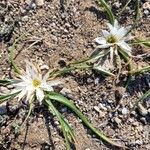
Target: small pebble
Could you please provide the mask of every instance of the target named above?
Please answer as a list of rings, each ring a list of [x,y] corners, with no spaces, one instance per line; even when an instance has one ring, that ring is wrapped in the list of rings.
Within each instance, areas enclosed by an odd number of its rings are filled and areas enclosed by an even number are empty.
[[[107,111],[107,109],[103,104],[99,103],[99,105],[98,105],[100,109],[105,110],[103,111]]]
[[[22,16],[22,21],[25,22],[26,22],[30,19],[29,18],[28,16],[24,16],[23,18]]]
[[[148,10],[144,10],[144,14],[147,15],[149,14],[149,11]]]
[[[44,0],[35,0],[35,2],[37,6],[41,6],[44,5]]]
[[[114,120],[118,125],[121,124],[121,121],[117,116]]]
[[[98,112],[100,112],[100,110],[98,106],[94,106],[94,110]]]
[[[39,69],[43,70],[46,69],[44,70],[49,70],[49,67],[47,65],[43,65],[39,67],[41,68]]]
[[[143,116],[146,116],[148,114],[148,110],[140,103],[138,105],[138,109],[139,113]]]
[[[128,109],[124,107],[122,110],[122,114],[125,115],[127,115],[128,111]]]

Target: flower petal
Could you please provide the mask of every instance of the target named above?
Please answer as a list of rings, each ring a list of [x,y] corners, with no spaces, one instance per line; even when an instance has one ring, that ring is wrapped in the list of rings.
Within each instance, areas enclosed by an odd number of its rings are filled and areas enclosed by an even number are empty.
[[[112,44],[105,44],[97,46],[97,48],[110,48],[108,47],[112,46]]]
[[[110,34],[108,31],[104,30],[102,30],[102,33],[105,38],[106,38],[111,35]]]
[[[106,44],[106,39],[102,37],[96,37],[98,38],[94,39],[96,43],[101,44]]]
[[[49,71],[44,75],[43,80],[44,81],[46,82],[49,77],[50,71]]]
[[[23,89],[25,90],[23,90],[19,93],[17,97],[18,97],[18,101],[19,101],[26,95],[27,91],[28,90]]]
[[[119,29],[120,27],[120,26],[117,20],[115,18],[114,24],[114,28]]]
[[[128,31],[123,27],[122,26],[119,30],[118,28],[117,36],[120,40],[121,39],[125,36],[126,36],[126,35]]]
[[[36,94],[37,100],[39,101],[40,105],[41,103],[44,98],[44,93],[41,89],[37,88],[39,89],[36,89]]]
[[[123,41],[116,44],[120,47],[120,48],[124,50],[128,53],[130,54],[132,49],[126,42]]]

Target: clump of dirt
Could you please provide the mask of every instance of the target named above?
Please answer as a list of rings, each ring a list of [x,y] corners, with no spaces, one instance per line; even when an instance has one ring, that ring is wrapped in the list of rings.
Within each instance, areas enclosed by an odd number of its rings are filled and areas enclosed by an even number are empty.
[[[78,60],[89,56],[95,47],[94,39],[100,34],[101,29],[106,28],[106,16],[99,7],[97,1],[87,0],[69,0],[65,1],[61,0],[46,0],[42,6],[38,6],[35,2],[29,0],[25,1],[14,0],[6,1],[2,0],[0,3],[0,42],[0,67],[0,78],[10,78],[13,73],[9,61],[9,48],[19,36],[23,36],[17,44],[15,52],[15,61],[19,67],[24,66],[24,59],[30,60],[39,64],[46,69],[60,68],[72,61]],[[133,109],[140,96],[150,88],[150,73],[140,75],[132,78],[127,90],[123,86],[124,81],[120,80],[117,86],[113,82],[114,79],[110,77],[103,77],[102,75],[87,71],[85,72],[75,72],[67,76],[63,79],[65,83],[64,85],[63,94],[73,100],[76,105],[80,107],[83,112],[87,116],[94,126],[101,130],[111,138],[116,139],[120,143],[129,146],[130,149],[138,149],[146,150],[150,149],[150,131],[149,127],[150,123],[150,106],[147,102],[146,107],[147,114],[143,115]],[[24,104],[11,101],[5,105],[7,110],[0,118],[1,132],[0,141],[0,148],[6,150],[10,149],[41,150],[53,149],[60,150],[65,150],[65,146],[59,124],[56,118],[51,115],[45,108],[37,106],[30,117],[28,124],[23,126],[20,133],[18,133],[17,125],[22,122],[27,112],[28,107]],[[77,150],[89,150],[112,149],[112,147],[105,144],[95,137],[92,132],[82,125],[81,121],[75,117],[70,110],[63,106],[59,106],[59,110],[68,120],[72,126],[78,139],[75,145]],[[146,2],[142,2],[141,9],[143,16],[140,20],[139,27],[132,31],[132,35],[143,38],[149,38],[150,19],[142,6]],[[131,3],[120,19],[122,24],[125,26],[133,24],[134,8],[134,3]],[[135,58],[134,68],[145,66],[150,64],[149,57],[144,58]],[[133,47],[133,55],[137,56],[148,52],[148,48],[139,46]],[[109,1],[113,9],[120,11],[120,7],[123,8],[123,3],[114,1]],[[12,87],[4,88],[0,87],[0,92],[9,92]]]

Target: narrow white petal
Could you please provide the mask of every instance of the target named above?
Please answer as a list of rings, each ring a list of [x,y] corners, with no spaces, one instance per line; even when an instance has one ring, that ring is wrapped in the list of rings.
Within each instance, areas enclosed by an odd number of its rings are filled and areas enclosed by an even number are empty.
[[[43,80],[44,81],[46,82],[49,77],[50,71],[49,71],[44,75]]]
[[[107,25],[110,31],[112,31],[114,28],[114,26],[109,23],[107,23]]]
[[[117,29],[121,28],[120,27],[120,26],[117,20],[115,19],[114,23],[114,27]]]
[[[98,38],[94,39],[96,43],[101,44],[106,44],[106,39],[102,37],[96,37]]]
[[[33,95],[35,91],[36,90],[31,87],[31,86],[27,86],[29,87],[26,87],[27,91],[26,101],[29,101]]]
[[[27,83],[23,81],[24,82],[17,83],[15,84],[11,84],[15,87],[19,87],[18,88],[20,87],[22,90],[22,88],[27,86]]]
[[[27,91],[28,90],[23,89],[25,90],[23,90],[19,93],[17,97],[18,97],[18,101],[19,101],[26,95]]]
[[[36,89],[36,94],[37,100],[39,101],[40,105],[41,103],[44,98],[44,93],[41,89],[37,88],[39,89]]]
[[[126,51],[127,53],[131,53],[132,48],[125,42],[123,41],[116,44],[122,49]]]
[[[120,40],[121,39],[125,36],[126,36],[126,35],[128,31],[123,27],[122,27],[118,30],[117,35],[117,36]]]
[[[37,66],[35,66],[30,62],[26,61],[26,65],[27,67],[25,68],[29,70],[26,70],[27,76],[29,76],[32,80],[34,78],[38,78],[39,72],[38,73],[38,68],[35,67]]]
[[[51,81],[50,82],[49,80],[48,85],[52,86],[56,86],[63,83],[59,80],[53,80]]]
[[[42,85],[41,88],[43,91],[54,91],[52,86],[45,83],[45,84]]]
[[[22,90],[16,88],[12,90],[10,94],[13,94],[18,92]]]
[[[110,34],[108,31],[104,30],[102,30],[102,33],[105,38],[106,38],[111,35]]]
[[[112,44],[105,44],[97,46],[97,48],[110,48],[108,47],[112,46]]]

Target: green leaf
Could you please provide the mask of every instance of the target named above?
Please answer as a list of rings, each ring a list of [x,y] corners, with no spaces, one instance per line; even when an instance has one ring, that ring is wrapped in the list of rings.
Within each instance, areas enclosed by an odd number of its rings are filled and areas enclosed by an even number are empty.
[[[126,148],[128,147],[122,146],[120,145],[110,139],[101,132],[103,131],[100,131],[93,127],[92,125],[85,116],[86,115],[83,115],[81,111],[73,104],[74,103],[70,101],[66,98],[60,94],[53,92],[47,92],[47,95],[49,98],[59,102],[65,105],[71,109],[75,114],[76,112],[76,114],[88,128],[89,128],[98,136],[103,140],[106,142],[108,142],[108,143],[118,147]]]
[[[149,47],[150,47],[150,39],[144,40],[140,39],[136,39],[136,41],[131,43],[132,44],[138,44],[143,45]]]
[[[144,67],[140,69],[135,70],[131,70],[129,73],[129,74],[134,75],[136,75],[142,73],[150,72],[150,65],[145,67]]]
[[[45,103],[48,107],[48,109],[52,111],[55,116],[56,114],[56,116],[58,119],[60,123],[62,128],[63,134],[65,138],[67,150],[70,150],[71,149],[70,142],[72,142],[72,138],[75,142],[75,136],[71,128],[67,122],[66,122],[64,118],[54,106],[48,98],[47,100],[46,98]]]
[[[19,92],[17,92],[12,94],[2,95],[0,93],[0,104],[7,100],[12,99],[10,98],[17,96],[15,95],[19,94]]]
[[[99,2],[104,8],[108,16],[109,20],[112,25],[114,25],[114,22],[115,18],[113,13],[110,7],[106,2],[105,0],[98,0]]]
[[[7,79],[3,79],[5,80],[0,80],[0,85],[6,85],[11,84],[11,80]]]
[[[90,59],[92,59],[88,61],[92,62],[94,60],[96,60],[107,55],[110,51],[110,49],[101,51],[97,48],[96,50],[93,50],[95,51],[91,54]]]
[[[143,102],[146,98],[150,97],[150,89],[139,99],[141,100],[138,100]]]

